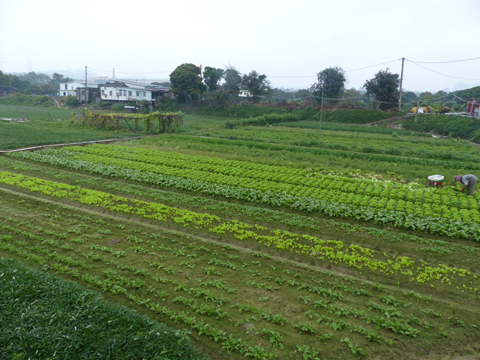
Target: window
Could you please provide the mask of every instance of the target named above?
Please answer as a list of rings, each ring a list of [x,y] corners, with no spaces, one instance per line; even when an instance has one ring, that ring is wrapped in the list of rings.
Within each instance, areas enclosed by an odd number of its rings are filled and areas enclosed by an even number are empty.
[[[66,92],[63,92],[63,96],[66,96]]]
[[[146,92],[144,90],[143,94],[144,98],[146,96]]]
[[[128,96],[132,97],[130,96],[132,96],[132,91],[128,91]]]
[[[65,90],[68,90],[68,86],[69,85],[65,84]]]
[[[139,97],[140,95],[140,91],[136,91],[136,97]]]
[[[112,96],[112,91],[109,91],[109,95]]]

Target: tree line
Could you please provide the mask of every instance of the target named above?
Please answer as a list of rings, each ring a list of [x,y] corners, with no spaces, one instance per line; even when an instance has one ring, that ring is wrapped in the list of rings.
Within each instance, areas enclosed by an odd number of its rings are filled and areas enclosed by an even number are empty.
[[[247,74],[243,74],[231,65],[223,69],[206,66],[204,70],[194,64],[188,63],[178,66],[170,75],[170,80],[172,91],[179,102],[186,102],[191,101],[195,103],[201,99],[210,99],[221,105],[228,103],[237,96],[241,90],[247,90],[247,100],[256,104],[263,99],[276,100],[296,100],[308,103],[319,104],[323,102],[334,105],[339,103],[362,106],[367,102],[377,109],[385,109],[398,106],[399,86],[399,75],[391,73],[387,69],[379,71],[373,78],[366,81],[363,87],[364,92],[344,88],[347,80],[344,70],[338,66],[325,69],[317,74],[317,81],[306,89],[291,91],[286,91],[282,89],[273,89],[266,75],[253,70]]]
[[[60,88],[60,84],[69,82],[73,80],[55,72],[51,77],[45,74],[38,74],[34,72],[30,72],[24,75],[15,75],[5,74],[0,70],[0,87],[10,88],[14,92],[20,92],[27,95],[37,95],[56,94]]]
[[[182,103],[190,101],[209,100],[218,105],[225,105],[238,99],[238,95],[241,90],[247,90],[247,100],[254,103],[262,101],[290,103],[300,103],[310,105],[319,105],[323,103],[332,106],[339,106],[371,108],[381,110],[398,109],[400,93],[399,92],[400,78],[399,74],[390,72],[388,68],[377,72],[371,79],[366,80],[361,89],[346,88],[347,80],[344,70],[340,67],[331,67],[318,72],[316,81],[310,86],[304,89],[294,89],[272,88],[266,75],[253,70],[247,74],[243,74],[232,66],[221,69],[207,66],[203,71],[200,67],[193,64],[181,64],[170,75],[170,84],[177,100]],[[434,93],[429,92],[417,93],[410,91],[402,91],[401,102],[404,109],[409,110],[417,105],[417,99],[421,106],[439,107],[444,106],[461,110],[465,107],[465,103],[459,100],[455,96],[470,98],[475,96],[480,97],[480,87],[449,93],[442,91]]]

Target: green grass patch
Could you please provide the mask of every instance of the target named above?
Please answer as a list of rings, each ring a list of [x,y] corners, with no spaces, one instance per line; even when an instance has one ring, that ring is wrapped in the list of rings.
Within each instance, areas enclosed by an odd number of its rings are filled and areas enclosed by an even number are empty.
[[[388,112],[377,110],[367,110],[354,109],[350,110],[345,110],[325,111],[322,116],[322,120],[327,122],[338,123],[361,124],[387,119],[393,117],[394,115]]]
[[[183,334],[173,330],[164,324],[155,322],[115,303],[107,303],[101,295],[74,283],[53,275],[29,268],[15,260],[0,257],[0,292],[2,296],[0,303],[0,339],[2,358],[18,359],[37,358],[45,359],[50,358],[115,359],[205,359],[206,357],[193,347]]]
[[[414,117],[410,117],[405,124],[405,128],[416,131],[433,132],[441,135],[472,140],[476,142],[480,142],[480,120],[473,117],[468,117],[452,115],[440,116],[427,114],[423,115],[419,115],[416,123]]]
[[[24,117],[29,120],[46,120],[44,121],[53,120],[71,120],[73,111],[70,109],[65,109],[54,107],[27,106],[19,105],[10,105],[0,104],[0,117],[13,118],[22,118]]]
[[[49,97],[44,95],[38,96],[31,96],[25,95],[18,93],[9,96],[0,98],[0,104],[11,105],[37,106],[53,106],[54,104],[53,99]]]
[[[404,136],[425,137],[431,137],[431,135],[420,132],[414,131],[393,129],[381,127],[367,126],[355,125],[347,124],[331,123],[322,121],[321,126],[322,130],[339,131],[363,133],[381,134],[392,135]],[[273,126],[282,127],[305,129],[319,129],[319,120],[311,121],[313,120],[304,120],[306,121],[290,122],[278,123]]]
[[[225,108],[209,105],[199,105],[194,109],[194,113],[199,115],[203,115],[219,117],[224,117],[245,118],[256,117],[274,113],[279,114],[283,114],[287,113],[287,109],[280,107],[275,107],[259,105],[252,105],[239,104],[235,105],[231,105]]]
[[[4,121],[0,121],[0,149],[10,149],[51,144],[98,140],[105,139],[126,137],[130,136],[141,135],[140,133],[127,133],[124,131],[112,131],[94,128],[87,128],[80,126],[71,126],[68,122],[64,121],[45,122],[41,121],[30,121],[23,123],[12,123]]]

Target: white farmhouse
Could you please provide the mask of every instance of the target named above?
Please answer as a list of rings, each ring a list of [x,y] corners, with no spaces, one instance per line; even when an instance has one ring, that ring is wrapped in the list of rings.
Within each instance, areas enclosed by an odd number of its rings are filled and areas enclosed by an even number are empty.
[[[171,89],[165,87],[142,85],[141,83],[124,81],[111,80],[100,86],[100,90],[101,100],[105,101],[136,102],[146,100],[151,102],[155,102],[165,97],[171,97]]]
[[[114,81],[109,81],[102,85],[100,89],[101,95],[101,100],[120,101],[139,101],[143,100],[152,101],[152,92],[146,89],[146,87],[139,84],[127,84],[126,82]]]
[[[85,82],[73,81],[75,82],[61,83],[58,95],[62,97],[66,96],[76,96],[76,89],[80,87],[85,87]],[[97,84],[91,83],[87,83],[87,87],[90,88],[97,88],[98,86]]]

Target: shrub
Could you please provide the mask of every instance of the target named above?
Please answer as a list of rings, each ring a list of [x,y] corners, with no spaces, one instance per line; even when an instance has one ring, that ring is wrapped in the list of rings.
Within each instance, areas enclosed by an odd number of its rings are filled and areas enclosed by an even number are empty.
[[[315,108],[310,106],[306,106],[308,107],[295,109],[291,112],[300,120],[314,120],[318,119],[319,115],[319,111]]]
[[[117,103],[113,104],[111,108],[112,110],[112,111],[116,112],[124,110],[124,106],[126,106],[122,103]]]
[[[72,107],[72,106],[76,106],[78,105],[78,101],[76,97],[69,95],[68,97],[67,95],[66,101],[66,105]]]
[[[390,113],[378,110],[367,110],[353,109],[351,110],[346,110],[324,111],[322,117],[325,122],[343,123],[356,124],[360,124],[372,122],[387,119],[392,117],[392,114]]]
[[[49,97],[44,95],[40,96],[32,96],[26,95],[19,93],[14,94],[0,99],[0,104],[11,105],[39,106],[54,106],[53,100]]]

